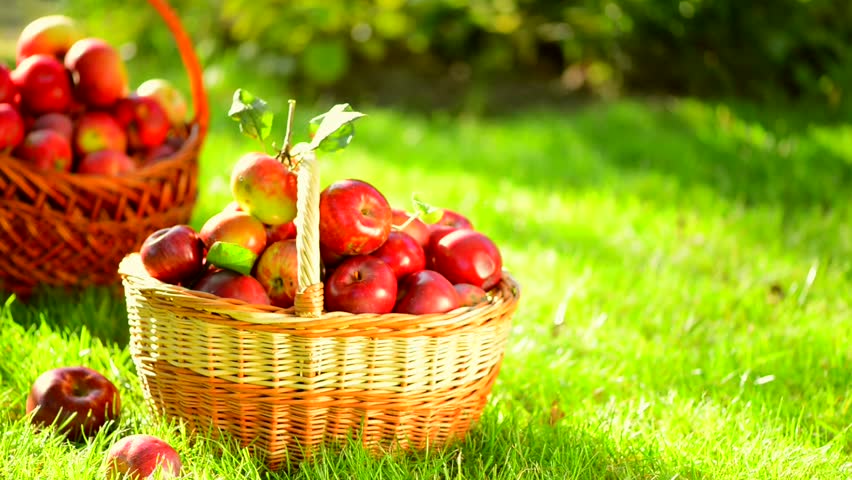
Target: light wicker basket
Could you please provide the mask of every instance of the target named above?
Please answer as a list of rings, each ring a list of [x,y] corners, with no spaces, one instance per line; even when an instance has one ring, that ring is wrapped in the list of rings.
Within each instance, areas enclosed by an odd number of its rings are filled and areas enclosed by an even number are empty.
[[[120,265],[130,325],[130,350],[150,409],[155,415],[183,420],[193,431],[217,435],[223,430],[254,451],[272,470],[309,457],[324,443],[355,438],[375,451],[439,446],[462,439],[481,414],[499,372],[512,319],[520,298],[520,287],[507,271],[489,294],[489,302],[473,307],[463,307],[444,314],[356,314],[323,311],[318,238],[319,169],[315,157],[307,156],[300,166],[297,229],[299,284],[295,307],[281,309],[222,298],[157,281],[147,274],[137,253],[127,256]]]
[[[209,113],[200,64],[194,52],[192,42],[175,13],[165,0],[148,0],[170,30],[189,78],[195,118],[187,123],[181,146],[175,153],[155,164],[127,175],[111,177],[37,171],[12,155],[0,153],[0,289],[28,295],[38,285],[73,287],[110,284],[119,285],[118,264],[128,253],[136,250],[152,230],[189,221],[196,200],[198,157],[207,129]]]

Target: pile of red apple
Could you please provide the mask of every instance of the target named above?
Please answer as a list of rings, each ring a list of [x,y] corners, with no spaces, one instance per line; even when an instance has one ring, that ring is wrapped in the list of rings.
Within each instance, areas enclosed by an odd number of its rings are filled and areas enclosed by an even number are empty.
[[[180,147],[187,114],[187,104],[182,94],[169,81],[159,78],[147,79],[131,92],[125,63],[117,49],[102,39],[85,36],[73,19],[62,15],[48,15],[32,20],[20,33],[16,46],[16,63],[13,69],[0,63],[0,152],[10,153],[35,169],[112,176],[126,174],[170,156]]]
[[[344,179],[331,182],[319,194],[319,239],[326,311],[385,314],[390,312],[413,314],[444,313],[460,307],[476,305],[489,300],[487,292],[498,284],[502,275],[501,252],[488,236],[474,229],[470,221],[458,212],[428,208],[411,212],[393,207],[378,189],[366,181],[358,179]],[[140,248],[141,261],[149,274],[158,280],[223,297],[237,299],[253,304],[269,304],[283,308],[293,307],[298,281],[296,233],[297,162],[287,156],[252,152],[238,159],[231,173],[230,184],[233,201],[206,221],[198,231],[187,225],[176,225],[153,232]],[[313,144],[298,144],[293,150],[321,147],[315,136]],[[319,127],[326,135],[331,129]]]
[[[101,430],[114,425],[119,416],[121,405],[119,392],[115,384],[98,371],[83,366],[53,368],[44,372],[33,382],[26,401],[26,412],[32,424],[38,428],[54,428],[56,433],[73,442],[79,442],[95,435]],[[182,466],[179,453],[165,441],[155,436],[144,434],[128,434],[117,440],[105,454],[103,466],[106,479],[119,478],[143,479],[156,478],[170,478],[179,476]]]

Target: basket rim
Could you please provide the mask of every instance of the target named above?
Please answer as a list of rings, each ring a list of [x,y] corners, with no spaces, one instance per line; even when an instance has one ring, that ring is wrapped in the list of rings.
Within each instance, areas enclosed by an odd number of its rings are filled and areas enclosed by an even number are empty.
[[[125,290],[129,287],[152,294],[173,305],[180,305],[227,317],[248,327],[275,327],[276,331],[290,329],[302,332],[311,328],[327,332],[336,330],[338,334],[369,330],[409,330],[416,325],[420,325],[425,329],[461,329],[472,324],[481,324],[483,319],[492,318],[496,312],[516,309],[520,299],[521,287],[509,271],[503,268],[501,281],[488,292],[490,301],[479,305],[462,307],[443,313],[417,315],[404,313],[369,314],[357,314],[341,311],[323,311],[319,317],[296,316],[295,307],[282,308],[270,305],[251,304],[237,299],[224,298],[178,285],[169,284],[153,278],[145,269],[138,251],[125,256],[119,264],[118,272],[123,281]]]

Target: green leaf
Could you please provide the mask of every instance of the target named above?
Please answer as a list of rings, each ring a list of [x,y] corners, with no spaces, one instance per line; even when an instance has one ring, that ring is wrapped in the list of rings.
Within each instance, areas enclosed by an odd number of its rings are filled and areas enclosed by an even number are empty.
[[[443,210],[435,207],[421,200],[419,194],[415,192],[412,195],[412,202],[415,212],[418,212],[420,218],[424,223],[431,224],[437,223],[443,217]]]
[[[331,152],[343,149],[350,143],[354,135],[354,128],[353,121],[364,116],[361,112],[353,111],[349,104],[337,104],[327,112],[310,120],[309,133],[312,140],[310,145],[315,149],[326,152]]]
[[[262,141],[270,136],[274,114],[268,110],[267,103],[262,99],[243,89],[237,89],[234,93],[231,107],[228,113],[229,116],[240,124],[240,131],[245,135],[249,137],[258,139]]]
[[[226,242],[216,241],[210,248],[206,257],[208,262],[213,265],[218,267],[235,271],[244,275],[250,275],[255,262],[258,256],[251,250],[238,244]]]

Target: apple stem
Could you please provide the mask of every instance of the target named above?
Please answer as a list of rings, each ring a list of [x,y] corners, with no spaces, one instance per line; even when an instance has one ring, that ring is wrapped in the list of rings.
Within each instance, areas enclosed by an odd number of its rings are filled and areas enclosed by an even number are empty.
[[[410,224],[415,220],[420,217],[421,213],[422,212],[418,211],[413,214],[409,214],[409,215],[406,221],[404,222],[399,226],[393,225],[392,227],[398,231],[402,231],[403,230]]]
[[[296,100],[290,98],[288,101],[289,106],[288,113],[285,136],[284,143],[282,151],[283,153],[282,158],[287,160],[289,163],[290,159],[290,149],[292,145],[292,128],[294,120]]]

